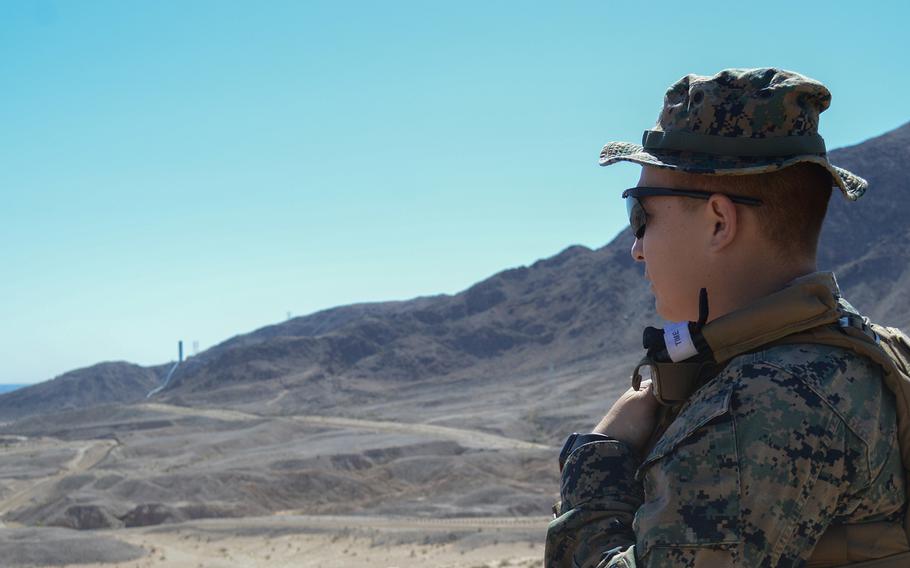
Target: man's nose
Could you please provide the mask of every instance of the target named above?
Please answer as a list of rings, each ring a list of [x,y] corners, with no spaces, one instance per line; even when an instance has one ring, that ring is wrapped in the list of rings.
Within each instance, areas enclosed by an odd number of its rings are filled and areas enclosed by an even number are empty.
[[[643,254],[642,239],[636,238],[631,249],[631,255],[633,259],[637,262],[642,262],[645,260]]]

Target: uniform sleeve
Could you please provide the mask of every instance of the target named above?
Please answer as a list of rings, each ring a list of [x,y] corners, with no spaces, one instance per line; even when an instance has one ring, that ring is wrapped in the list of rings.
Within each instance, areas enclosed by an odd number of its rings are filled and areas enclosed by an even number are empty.
[[[746,565],[765,566],[802,566],[809,558],[815,546],[836,515],[841,496],[849,490],[858,470],[865,470],[865,452],[861,454],[843,420],[810,385],[812,381],[770,364],[754,364],[741,367],[741,386],[733,400],[733,415],[740,468],[743,552]],[[812,365],[806,365],[801,374],[813,373]]]
[[[642,487],[634,475],[640,461],[626,445],[618,441],[599,441],[583,445],[574,451],[567,459],[562,472],[560,498],[556,517],[548,526],[545,557],[545,568],[591,568],[607,564],[614,553],[629,549],[635,541],[632,525],[634,514],[642,502]]]
[[[751,362],[731,366],[693,397],[642,464],[639,474],[643,479],[646,499],[635,518],[637,567],[666,568],[724,566],[802,566],[811,554],[816,543],[833,518],[845,475],[845,424],[803,380],[783,369],[761,362]]]
[[[882,401],[868,364],[830,350],[801,350],[791,347],[772,353],[754,353],[735,359],[718,376],[693,395],[640,464],[620,442],[601,442],[583,446],[570,456],[563,471],[559,515],[547,529],[546,567],[579,567],[698,568],[728,566],[804,566],[825,531],[834,523],[861,522],[882,508],[873,483],[888,462],[887,444],[877,444],[857,417],[866,415],[871,425],[880,422],[869,408]],[[896,496],[891,509],[899,512],[904,496]]]

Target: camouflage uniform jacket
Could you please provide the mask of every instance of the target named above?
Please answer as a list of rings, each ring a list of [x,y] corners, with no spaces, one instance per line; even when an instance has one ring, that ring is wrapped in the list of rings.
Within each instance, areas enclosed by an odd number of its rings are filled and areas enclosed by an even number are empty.
[[[619,441],[592,442],[575,450],[567,459],[561,476],[561,503],[547,531],[546,567],[643,567],[800,566],[805,564],[822,534],[830,525],[882,521],[900,522],[906,497],[896,432],[896,413],[893,395],[882,383],[880,368],[854,353],[824,345],[781,345],[735,357],[724,370],[691,397],[642,461]]]

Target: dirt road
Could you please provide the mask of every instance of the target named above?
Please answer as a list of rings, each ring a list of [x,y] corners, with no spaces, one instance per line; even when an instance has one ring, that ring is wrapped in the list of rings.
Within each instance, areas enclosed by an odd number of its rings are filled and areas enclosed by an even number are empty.
[[[243,421],[268,419],[277,420],[290,420],[295,422],[317,426],[395,433],[414,434],[437,439],[453,440],[466,447],[488,449],[506,449],[551,450],[550,446],[473,430],[416,423],[408,423],[313,415],[265,416],[231,410],[182,407],[157,403],[141,405],[144,409],[184,416],[201,416],[220,420]]]

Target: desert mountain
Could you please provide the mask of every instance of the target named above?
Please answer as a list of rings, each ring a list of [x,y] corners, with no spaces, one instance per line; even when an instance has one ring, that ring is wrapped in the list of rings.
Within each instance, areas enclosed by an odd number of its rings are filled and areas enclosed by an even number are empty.
[[[162,367],[148,368],[126,362],[106,362],[68,372],[52,380],[16,390],[0,397],[0,423],[36,413],[50,413],[102,404],[135,402],[143,398],[147,392],[159,384],[161,380]]]
[[[396,398],[450,384],[470,385],[494,376],[501,385],[513,378],[564,369],[606,367],[637,346],[642,327],[656,321],[651,299],[628,252],[632,239],[626,230],[597,251],[575,245],[550,258],[499,273],[458,294],[419,298],[408,301],[353,305],[330,309],[234,337],[183,363],[157,399],[178,404],[259,407],[266,403],[270,413],[317,409],[356,409],[386,398]],[[820,245],[819,267],[835,270],[847,297],[862,311],[884,324],[910,327],[910,227],[905,218],[910,206],[910,188],[900,165],[910,162],[910,123],[864,143],[831,152],[831,161],[867,177],[872,185],[867,197],[853,204],[834,194]],[[138,367],[107,363],[66,374],[53,381],[0,396],[0,421],[41,411],[99,403],[138,400],[163,368],[144,374],[145,382],[137,381]],[[107,385],[119,371],[124,380],[115,388],[99,388]]]
[[[635,322],[651,311],[651,303],[640,284],[640,270],[634,267],[622,240],[595,252],[583,247],[571,247],[553,257],[525,267],[504,271],[458,294],[376,307],[385,311],[354,318],[339,318],[337,313],[320,313],[310,317],[321,321],[331,317],[337,321],[316,325],[308,318],[264,330],[234,340],[187,364],[164,393],[162,399],[182,404],[209,404],[214,390],[221,406],[229,399],[258,403],[271,399],[274,412],[359,406],[387,396],[398,398],[412,389],[426,390],[428,380],[440,384],[539,372],[543,369],[572,367],[595,362],[633,347],[641,333]]]
[[[84,529],[144,526],[209,517],[244,517],[290,511],[301,514],[349,514],[424,518],[547,515],[558,484],[555,449],[568,432],[592,426],[627,384],[630,361],[635,359],[643,326],[656,322],[652,300],[628,252],[632,239],[626,230],[601,249],[573,246],[550,258],[499,273],[458,294],[334,308],[235,337],[180,364],[167,388],[149,400],[145,396],[171,366],[147,369],[123,363],[107,363],[63,375],[53,381],[0,396],[0,500],[0,521],[12,525],[51,525]],[[910,236],[905,218],[910,190],[898,167],[910,159],[910,124],[897,130],[854,147],[832,152],[832,161],[868,177],[873,184],[866,201],[847,205],[836,194],[823,236],[820,268],[836,269],[848,299],[882,323],[910,327],[910,258],[904,245]]]
[[[821,238],[819,257],[819,266],[835,270],[846,297],[858,308],[875,322],[900,327],[906,331],[910,328],[910,219],[910,181],[907,177],[905,165],[910,163],[910,122],[892,131],[857,145],[836,150],[831,153],[832,162],[866,177],[871,185],[866,196],[853,204],[841,199],[832,199]]]

